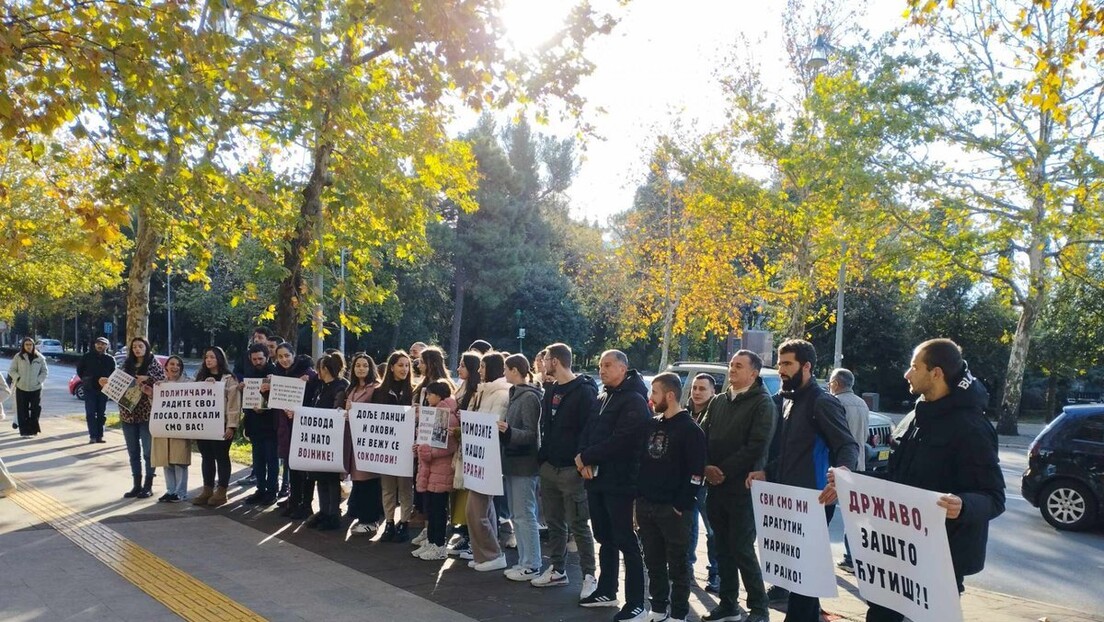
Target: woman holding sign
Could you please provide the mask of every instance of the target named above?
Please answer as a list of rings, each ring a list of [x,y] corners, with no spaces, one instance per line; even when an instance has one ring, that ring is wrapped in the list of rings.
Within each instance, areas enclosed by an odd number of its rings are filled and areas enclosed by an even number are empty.
[[[345,458],[346,470],[350,473],[352,481],[352,490],[347,503],[349,517],[357,521],[350,531],[355,534],[375,534],[379,523],[383,520],[382,491],[379,474],[356,470],[352,436],[346,415]],[[353,403],[370,403],[377,386],[377,375],[375,361],[365,353],[361,352],[353,355],[351,381],[347,394],[345,405],[346,411],[350,411]]]
[[[421,546],[411,554],[423,560],[432,561],[447,559],[445,544],[448,519],[448,501],[454,479],[453,458],[459,444],[454,434],[447,434],[447,440],[444,447],[436,447],[431,444],[422,444],[414,446],[418,455],[417,490],[424,494],[427,511],[426,537]],[[425,387],[425,395],[429,406],[448,411],[447,426],[450,432],[459,429],[458,409],[451,384],[438,379]]]
[[[229,452],[242,413],[239,383],[230,371],[225,353],[220,347],[211,346],[205,349],[201,368],[196,376],[196,381],[216,382],[225,381],[225,416],[226,428],[223,440],[196,440],[201,456],[201,468],[203,480],[203,490],[193,501],[193,505],[216,507],[227,503],[227,493],[231,472]]]
[[[282,460],[289,479],[289,496],[285,503],[281,516],[297,519],[308,519],[313,513],[314,484],[308,479],[305,471],[293,470],[289,468],[290,447],[294,423],[294,412],[286,409],[278,419],[277,434],[277,456]],[[312,359],[305,355],[297,356],[292,346],[286,342],[276,347],[276,375],[291,378],[299,378],[306,383],[303,406],[313,403],[319,384]]]
[[[141,390],[140,398],[131,409],[119,403],[120,419],[129,457],[133,481],[133,488],[122,496],[126,498],[147,498],[152,496],[152,483],[155,473],[151,460],[151,447],[152,441],[149,428],[153,384],[165,379],[164,371],[151,351],[149,343],[144,337],[132,338],[122,370],[133,377]],[[143,460],[145,468],[145,480],[142,479]],[[105,384],[107,379],[101,379]]]
[[[387,542],[404,542],[409,538],[407,525],[412,513],[413,478],[388,475],[380,475],[381,479],[386,526],[380,541]],[[413,398],[413,387],[411,377],[411,358],[404,350],[397,350],[389,356],[380,386],[374,391],[372,403],[403,406],[411,406]],[[400,510],[400,520],[397,526],[394,520],[396,505]]]
[[[154,467],[162,467],[165,478],[166,493],[157,500],[160,502],[177,503],[187,498],[188,484],[188,467],[191,462],[191,441],[186,439],[155,437],[152,443],[151,462]],[[171,355],[164,364],[165,382],[189,382],[192,380],[184,373],[184,362],[179,356]]]
[[[505,477],[508,500],[518,546],[519,563],[504,576],[515,581],[530,581],[540,575],[542,565],[537,515],[537,486],[539,467],[537,457],[540,438],[541,390],[532,385],[529,362],[523,354],[514,354],[505,359],[505,378],[512,386],[505,420],[498,423],[503,455],[502,470]]]
[[[453,460],[453,468],[455,473],[450,501],[451,515],[459,540],[449,547],[449,555],[471,560],[472,556],[468,529],[466,519],[466,511],[468,491],[463,487],[463,451],[456,451]],[[479,386],[479,370],[481,355],[474,351],[468,351],[461,355],[458,373],[461,383],[456,393],[459,410],[465,410],[469,408]],[[454,433],[459,440],[459,430]]]
[[[341,474],[332,472],[310,471],[309,478],[317,484],[320,506],[320,511],[305,522],[308,527],[315,527],[322,531],[335,530],[340,528]],[[335,409],[343,407],[346,403],[346,396],[350,382],[344,378],[344,358],[337,354],[326,354],[319,358],[317,365],[319,378],[322,384],[312,407],[323,409]]]
[[[474,559],[469,565],[479,571],[488,571],[505,569],[507,563],[498,540],[498,521],[493,502],[493,497],[469,489],[466,516]],[[479,370],[482,381],[471,405],[471,410],[484,413],[494,413],[500,420],[505,420],[509,400],[510,384],[503,376],[505,369],[505,357],[499,352],[489,352],[482,357]]]

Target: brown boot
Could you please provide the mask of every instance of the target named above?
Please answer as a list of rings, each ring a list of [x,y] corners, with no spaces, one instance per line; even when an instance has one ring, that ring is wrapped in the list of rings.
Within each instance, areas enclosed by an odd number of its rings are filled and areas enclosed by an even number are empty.
[[[217,507],[227,503],[227,488],[219,486],[221,487],[216,487],[213,493],[207,502],[207,505],[211,507]]]
[[[198,506],[203,506],[207,504],[213,493],[213,488],[208,486],[204,486],[200,494],[193,498],[192,503]]]

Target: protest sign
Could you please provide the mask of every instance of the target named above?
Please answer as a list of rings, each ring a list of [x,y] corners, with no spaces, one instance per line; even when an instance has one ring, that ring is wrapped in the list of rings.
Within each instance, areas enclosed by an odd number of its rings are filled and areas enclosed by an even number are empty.
[[[349,412],[349,420],[355,463],[358,470],[374,473],[404,477],[412,477],[414,473],[414,459],[413,448],[415,436],[415,422],[414,407],[363,403],[352,403]]]
[[[835,481],[860,593],[864,599],[900,613],[914,622],[962,622],[962,611],[945,528],[946,510],[936,505],[941,494],[835,469]]]
[[[134,409],[140,400],[142,395],[141,388],[138,384],[135,377],[128,374],[121,369],[116,369],[108,378],[107,384],[103,388],[103,393],[110,399],[116,402],[120,407],[129,411]]]
[[[242,405],[243,409],[258,410],[264,410],[269,408],[268,403],[268,392],[262,392],[261,388],[269,384],[268,378],[245,378],[243,381],[243,388]]]
[[[270,388],[268,400],[268,409],[298,410],[302,407],[306,388],[306,382],[299,378],[278,376],[271,376],[270,381]]]
[[[443,449],[447,448],[448,419],[449,411],[443,408],[421,406],[419,407],[417,434],[415,443],[429,445],[434,448]]]
[[[212,440],[223,440],[225,433],[225,382],[192,382],[188,383],[161,383],[154,386],[149,425],[150,433],[152,437]]]
[[[295,410],[290,450],[289,465],[293,470],[340,473],[344,471],[343,457],[344,453],[345,415],[343,410],[300,407]]]
[[[836,597],[837,590],[828,529],[824,508],[817,499],[820,491],[756,480],[752,484],[753,507],[764,582],[810,597]]]
[[[484,413],[461,410],[460,415],[464,487],[469,490],[492,496],[503,495],[502,469],[498,427],[498,415],[491,413]]]

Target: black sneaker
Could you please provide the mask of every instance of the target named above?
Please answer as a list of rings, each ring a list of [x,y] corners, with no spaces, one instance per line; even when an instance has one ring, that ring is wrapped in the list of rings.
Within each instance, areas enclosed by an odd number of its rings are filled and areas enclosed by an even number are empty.
[[[633,621],[638,621],[643,620],[647,613],[647,608],[642,604],[626,604],[613,618],[614,622]]]
[[[406,542],[410,537],[408,531],[408,524],[405,522],[400,522],[396,527],[391,542],[399,543]]]
[[[615,596],[606,595],[595,592],[588,596],[579,600],[579,606],[591,608],[602,607],[618,607],[619,604]]]
[[[168,501],[170,496],[172,494],[167,492],[157,499],[158,502],[166,502]]]
[[[837,564],[837,568],[854,575],[855,571],[852,561],[848,559],[844,559]]]
[[[719,576],[715,575],[709,577],[705,586],[704,590],[708,593],[718,594],[720,590]]]
[[[723,602],[700,619],[704,622],[741,622],[747,618],[748,614],[740,607]]]
[[[167,499],[164,500],[168,503],[178,503],[182,501],[182,500],[178,495],[174,494],[169,494]]]
[[[244,499],[242,503],[250,505],[258,504],[263,497],[264,497],[264,493],[258,491],[251,494]]]
[[[789,597],[789,591],[779,586],[771,586],[767,591],[768,600],[772,603],[777,603],[786,602]]]
[[[256,503],[257,505],[266,506],[270,506],[276,503],[277,497],[275,493],[265,493]]]
[[[256,484],[256,476],[252,474],[242,478],[236,481],[234,485],[241,486],[252,486]]]
[[[384,531],[380,539],[380,542],[391,542],[394,537],[395,533],[395,523],[389,520],[386,524]]]

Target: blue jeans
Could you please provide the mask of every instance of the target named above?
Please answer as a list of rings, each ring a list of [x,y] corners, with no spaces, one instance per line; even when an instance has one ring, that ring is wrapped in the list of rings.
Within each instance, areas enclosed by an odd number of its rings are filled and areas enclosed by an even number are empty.
[[[700,517],[705,526],[707,542],[708,575],[711,579],[718,574],[718,565],[715,548],[714,533],[705,510],[707,502],[708,489],[702,485],[698,492],[695,505],[691,511],[691,528],[689,542],[688,560],[692,569],[696,562],[696,549],[699,537],[698,518]]]
[[[148,422],[134,423],[122,422],[122,428],[130,462],[132,477],[142,477],[142,464],[144,460],[146,476],[152,478],[156,472],[150,462],[151,440]]]
[[[252,445],[252,457],[257,486],[257,490],[262,493],[270,493],[274,495],[277,493],[277,484],[279,477],[279,462],[277,450],[277,440],[275,435],[256,435],[251,437]]]
[[[539,570],[542,566],[537,517],[537,488],[538,476],[506,476],[505,481],[508,500],[519,554],[518,565],[524,568]]]
[[[187,498],[188,486],[188,465],[170,464],[163,468],[167,492],[176,495],[182,500]]]
[[[99,440],[103,438],[106,416],[105,414],[107,402],[107,397],[100,391],[95,391],[85,387],[85,394],[84,405],[89,436],[91,440]]]

